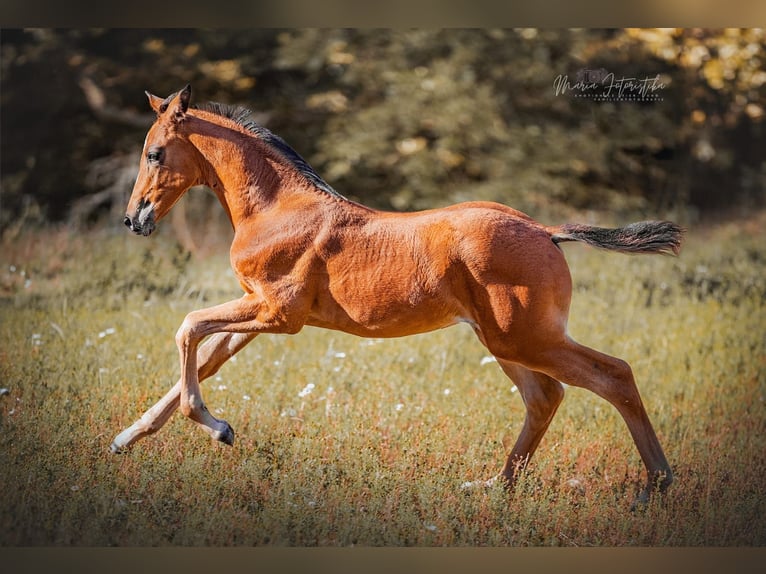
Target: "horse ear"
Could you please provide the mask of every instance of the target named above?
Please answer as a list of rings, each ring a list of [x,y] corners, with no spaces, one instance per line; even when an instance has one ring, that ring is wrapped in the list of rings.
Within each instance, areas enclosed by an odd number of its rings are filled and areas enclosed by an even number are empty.
[[[185,88],[179,92],[173,94],[164,99],[155,96],[147,91],[145,92],[149,100],[150,105],[157,114],[159,116],[163,114],[169,109],[171,110],[171,119],[182,119],[188,109],[191,93],[191,86],[187,84]]]
[[[184,88],[179,95],[179,100],[182,106],[184,114],[187,111],[189,104],[192,90],[190,84],[187,84]]]
[[[172,118],[178,120],[182,119],[188,109],[191,95],[191,87],[188,83],[178,94],[173,100],[171,106],[167,106],[171,109]]]
[[[144,91],[148,98],[149,103],[153,110],[159,115],[161,114],[160,107],[163,103],[163,99],[156,96],[147,91]]]

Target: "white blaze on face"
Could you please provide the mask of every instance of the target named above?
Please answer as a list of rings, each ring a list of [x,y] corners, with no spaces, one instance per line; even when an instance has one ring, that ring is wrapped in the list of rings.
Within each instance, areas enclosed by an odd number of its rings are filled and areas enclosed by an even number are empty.
[[[138,212],[138,221],[141,225],[145,224],[149,217],[152,213],[154,209],[153,203],[148,203]]]

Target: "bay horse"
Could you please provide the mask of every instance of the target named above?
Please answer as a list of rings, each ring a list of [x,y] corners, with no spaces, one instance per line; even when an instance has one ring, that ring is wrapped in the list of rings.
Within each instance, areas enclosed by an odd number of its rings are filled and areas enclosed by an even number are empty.
[[[229,260],[245,294],[236,300],[188,313],[174,337],[180,354],[181,378],[169,392],[132,425],[117,435],[110,448],[117,453],[162,427],[177,408],[216,440],[231,445],[235,435],[228,422],[213,417],[203,401],[199,382],[215,374],[221,365],[261,333],[297,333],[306,325],[338,330],[364,337],[400,337],[467,322],[518,389],[527,410],[522,429],[497,478],[510,488],[537,448],[565,394],[561,382],[588,389],[615,406],[628,427],[647,472],[647,482],[636,500],[646,502],[653,490],[665,491],[672,481],[672,473],[640,397],[628,363],[579,344],[567,335],[567,320],[573,284],[560,244],[571,240],[618,252],[679,254],[683,229],[669,221],[645,221],[612,230],[576,224],[548,227],[511,208],[493,202],[469,202],[438,209],[406,213],[381,212],[346,199],[322,179],[284,140],[251,120],[247,109],[214,103],[190,106],[190,85],[164,99],[145,92],[157,117],[146,136],[137,177],[123,222],[133,233],[147,237],[190,186],[205,185],[217,195],[235,230]]]

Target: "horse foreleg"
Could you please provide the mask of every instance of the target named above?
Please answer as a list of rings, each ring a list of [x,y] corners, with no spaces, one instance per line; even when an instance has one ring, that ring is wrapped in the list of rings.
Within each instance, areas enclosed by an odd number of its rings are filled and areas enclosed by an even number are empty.
[[[112,452],[119,453],[124,451],[135,442],[142,438],[158,431],[169,419],[180,403],[182,381],[180,379],[164,397],[149,409],[135,422],[116,436],[110,447]],[[214,375],[227,360],[241,349],[256,336],[252,333],[217,333],[209,338],[198,350],[198,376],[200,381]]]
[[[509,454],[499,477],[503,479],[507,487],[512,487],[520,471],[524,468],[535,451],[548,428],[564,396],[564,389],[560,382],[542,373],[532,371],[516,363],[498,359],[500,366],[517,387],[526,407],[526,415],[521,432],[512,450]]]
[[[191,312],[185,318],[176,335],[176,342],[179,352],[181,371],[179,406],[182,413],[196,423],[215,440],[232,445],[234,438],[234,432],[228,422],[216,418],[208,411],[201,394],[197,364],[197,347],[206,336],[221,332],[239,333],[251,338],[261,332],[284,333],[294,333],[300,329],[286,323],[284,318],[290,315],[284,307],[266,304],[260,296],[248,294],[241,298],[206,309]]]

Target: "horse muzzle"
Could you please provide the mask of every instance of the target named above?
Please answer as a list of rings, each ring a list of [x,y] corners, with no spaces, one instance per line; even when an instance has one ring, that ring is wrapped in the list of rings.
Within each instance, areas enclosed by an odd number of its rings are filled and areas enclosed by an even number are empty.
[[[134,234],[145,236],[149,236],[154,230],[156,226],[155,223],[154,206],[149,202],[142,200],[134,216],[126,214],[123,222]]]

